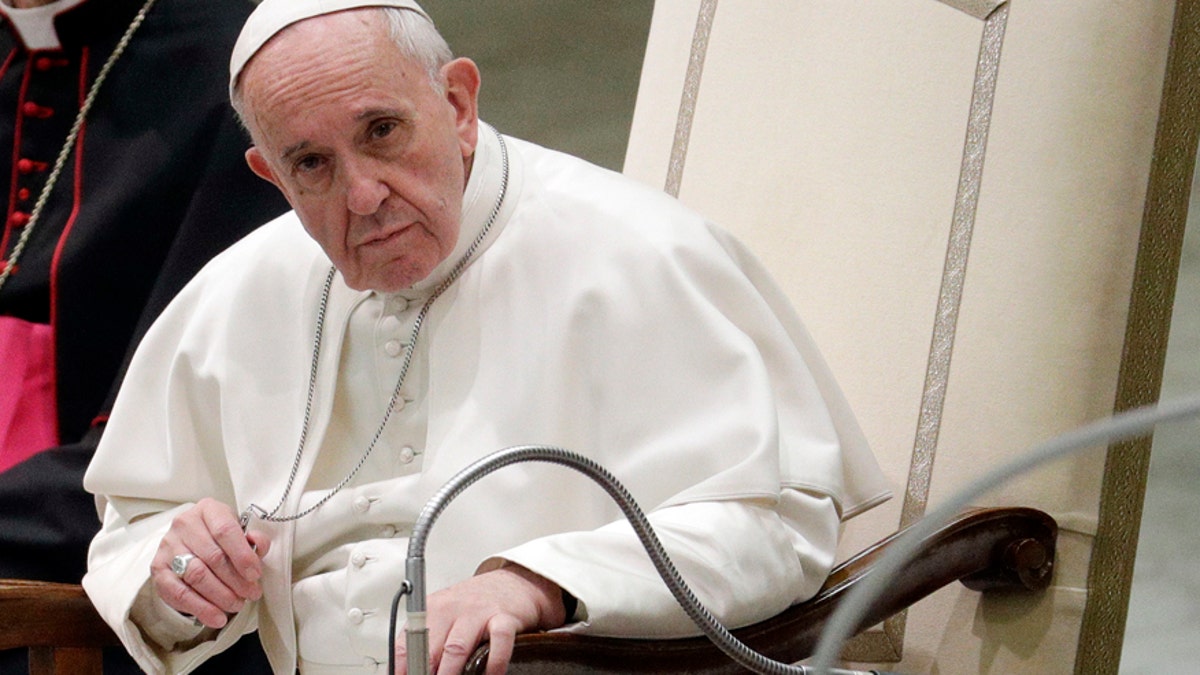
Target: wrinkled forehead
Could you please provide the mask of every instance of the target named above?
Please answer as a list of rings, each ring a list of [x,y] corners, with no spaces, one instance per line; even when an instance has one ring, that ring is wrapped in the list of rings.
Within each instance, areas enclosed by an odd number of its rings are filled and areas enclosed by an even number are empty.
[[[229,89],[232,96],[240,76],[248,63],[271,38],[290,25],[316,17],[352,9],[375,7],[389,7],[410,10],[429,18],[422,8],[413,0],[263,0],[249,16],[234,47],[230,63]]]

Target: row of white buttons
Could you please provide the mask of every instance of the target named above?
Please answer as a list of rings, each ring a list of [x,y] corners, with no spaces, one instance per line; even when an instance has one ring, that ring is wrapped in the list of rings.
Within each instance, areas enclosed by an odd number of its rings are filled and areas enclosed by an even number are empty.
[[[399,314],[407,310],[410,304],[408,299],[398,296],[392,296],[388,301],[385,311],[391,314]]]
[[[399,412],[405,409],[409,403],[413,401],[413,399],[407,399],[404,395],[404,391],[402,391],[400,395],[396,398],[394,406],[394,411]]]
[[[377,499],[375,499],[360,495],[352,502],[352,508],[357,512],[361,514],[366,513]]]
[[[392,297],[388,302],[385,310],[385,314],[378,325],[379,335],[398,335],[401,331],[404,324],[400,316],[410,305],[406,299],[399,297]],[[385,341],[382,348],[389,357],[396,357],[402,354],[407,344],[407,340],[392,338]]]
[[[387,341],[384,345],[384,352],[391,357],[396,357],[400,355],[404,349],[405,344],[400,341],[401,340],[393,339]]]

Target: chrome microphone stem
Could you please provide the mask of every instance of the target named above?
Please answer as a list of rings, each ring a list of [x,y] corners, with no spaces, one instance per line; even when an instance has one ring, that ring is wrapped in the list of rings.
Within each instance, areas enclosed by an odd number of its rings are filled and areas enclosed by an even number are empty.
[[[410,557],[406,561],[406,577],[409,588],[406,603],[407,626],[405,631],[407,672],[410,675],[429,675],[429,658],[428,629],[426,623],[426,598],[424,557]]]

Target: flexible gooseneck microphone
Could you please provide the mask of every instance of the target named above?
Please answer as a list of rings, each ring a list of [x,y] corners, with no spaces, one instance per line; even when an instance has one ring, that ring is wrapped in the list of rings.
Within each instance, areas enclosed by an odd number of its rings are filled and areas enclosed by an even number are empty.
[[[482,458],[454,476],[427,502],[417,519],[410,539],[406,563],[406,580],[393,599],[389,644],[389,671],[394,673],[396,621],[400,597],[407,595],[406,609],[408,624],[406,628],[407,665],[409,675],[429,675],[429,664],[424,557],[427,537],[433,524],[452,499],[472,484],[491,472],[516,463],[538,461],[563,465],[579,471],[603,487],[619,506],[650,556],[654,566],[684,610],[701,631],[733,660],[751,671],[772,675],[812,675],[815,671],[808,667],[777,662],[755,652],[737,639],[704,608],[678,573],[646,517],[632,496],[611,473],[587,457],[558,447],[533,445],[508,448]],[[826,672],[836,675],[888,675],[879,671],[860,671],[829,668]]]

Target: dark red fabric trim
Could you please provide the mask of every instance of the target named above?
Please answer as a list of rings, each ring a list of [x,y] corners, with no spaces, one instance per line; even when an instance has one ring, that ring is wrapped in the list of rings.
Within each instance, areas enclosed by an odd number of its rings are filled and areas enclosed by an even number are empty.
[[[9,54],[2,65],[0,65],[0,77],[3,77],[7,70],[10,66],[18,51],[15,47]]]
[[[93,419],[90,425],[93,428],[106,424],[110,417],[110,413],[105,413],[97,416]]]
[[[13,140],[13,151],[12,166],[10,178],[10,185],[9,208],[5,215],[4,232],[3,236],[0,240],[0,257],[7,259],[9,243],[13,233],[14,228],[11,221],[11,216],[17,203],[16,195],[18,180],[18,171],[17,167],[21,149],[23,122],[23,115],[17,114]],[[18,110],[25,100],[31,76],[31,69],[27,66],[23,78],[17,102]]]
[[[54,398],[58,400],[57,384],[58,380],[57,363],[58,326],[58,295],[60,264],[66,243],[78,216],[82,199],[83,159],[83,149],[86,127],[86,120],[81,125],[76,139],[74,151],[73,202],[71,212],[58,241],[52,259],[50,273],[50,322],[54,339],[52,345],[54,352],[52,361],[55,372],[52,381],[55,385]],[[90,49],[84,46],[81,53],[78,98],[81,109],[87,94],[88,85],[87,78]]]

